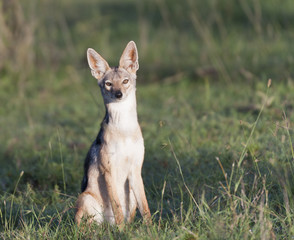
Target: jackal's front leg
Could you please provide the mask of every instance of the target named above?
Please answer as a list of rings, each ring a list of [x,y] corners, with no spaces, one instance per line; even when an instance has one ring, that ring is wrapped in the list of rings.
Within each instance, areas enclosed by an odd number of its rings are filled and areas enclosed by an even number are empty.
[[[121,205],[117,194],[117,190],[115,185],[114,180],[111,174],[111,172],[105,172],[105,178],[106,186],[109,197],[109,198],[114,215],[115,219],[115,223],[118,225],[120,225],[123,223],[124,219],[124,217]]]
[[[146,197],[144,187],[143,181],[141,175],[141,169],[136,169],[138,170],[132,171],[130,178],[130,184],[135,196],[137,203],[137,205],[142,216],[147,223],[151,223],[151,215]]]

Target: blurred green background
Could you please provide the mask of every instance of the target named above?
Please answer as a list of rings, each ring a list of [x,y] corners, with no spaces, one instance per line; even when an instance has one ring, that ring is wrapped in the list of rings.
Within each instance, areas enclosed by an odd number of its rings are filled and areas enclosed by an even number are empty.
[[[226,0],[192,1],[161,0],[125,1],[64,0],[60,1],[54,0],[33,1],[1,0],[1,7],[0,28],[1,32],[0,49],[1,56],[0,67],[2,78],[11,73],[21,75],[17,77],[27,81],[29,74],[39,72],[62,72],[76,76],[80,76],[86,68],[85,52],[88,47],[94,48],[106,58],[112,65],[116,65],[118,56],[128,41],[133,40],[137,43],[140,55],[140,76],[144,82],[155,81],[162,81],[172,78],[176,79],[185,74],[193,79],[209,77],[231,83],[241,80],[254,81],[269,77],[279,80],[291,79],[290,68],[293,63],[293,17],[294,8],[292,0],[285,0],[281,3],[277,0],[238,0],[234,1]]]

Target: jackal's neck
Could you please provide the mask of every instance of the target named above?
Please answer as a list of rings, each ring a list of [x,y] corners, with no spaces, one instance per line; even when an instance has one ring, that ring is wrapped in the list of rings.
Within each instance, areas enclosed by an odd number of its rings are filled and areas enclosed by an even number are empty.
[[[128,126],[132,125],[135,127],[138,122],[137,118],[136,99],[136,95],[134,90],[127,98],[121,101],[109,103],[105,104],[106,110],[106,120],[108,124],[114,125],[118,127],[124,128]]]

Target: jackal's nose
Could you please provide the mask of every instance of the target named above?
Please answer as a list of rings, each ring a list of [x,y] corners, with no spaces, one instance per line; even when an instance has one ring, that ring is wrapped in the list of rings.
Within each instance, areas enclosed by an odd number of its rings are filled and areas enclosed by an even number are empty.
[[[119,99],[122,98],[122,94],[123,95],[121,91],[119,90],[115,92],[115,97]]]

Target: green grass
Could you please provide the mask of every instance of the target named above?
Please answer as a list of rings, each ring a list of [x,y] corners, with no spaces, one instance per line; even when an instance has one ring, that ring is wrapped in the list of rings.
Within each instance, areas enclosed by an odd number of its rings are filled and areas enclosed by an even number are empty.
[[[75,83],[64,79],[62,84],[43,83],[46,92],[29,90],[36,93],[21,101],[16,101],[12,116],[8,114],[11,110],[9,102],[4,108],[5,118],[1,118],[1,123],[11,127],[3,129],[1,136],[2,150],[1,186],[3,190],[1,197],[1,209],[2,237],[37,238],[43,236],[47,238],[84,238],[108,236],[107,238],[173,238],[177,236],[182,239],[195,237],[215,239],[222,238],[257,238],[274,235],[288,237],[292,234],[293,228],[292,200],[293,158],[290,139],[294,131],[285,123],[293,121],[293,110],[288,103],[294,100],[293,83],[273,83],[267,96],[266,81],[255,86],[246,84],[228,85],[222,83],[196,82],[185,80],[175,84],[154,84],[142,85],[138,78],[138,107],[139,117],[145,139],[146,151],[143,174],[147,195],[154,220],[152,225],[148,228],[140,223],[140,218],[121,232],[110,226],[95,227],[90,231],[80,231],[73,222],[74,211],[73,206],[79,191],[83,168],[83,159],[98,130],[104,112],[99,91],[94,79],[88,76]],[[249,137],[263,103],[265,106],[251,137]],[[238,166],[243,150],[245,154],[242,163]],[[44,95],[53,97],[48,101]],[[289,116],[285,119],[283,111]]]
[[[293,145],[294,97],[292,27],[293,3],[289,0],[281,5],[278,0],[264,1],[186,1],[180,3],[176,1],[97,1],[87,0],[83,4],[76,1],[44,1],[21,5],[12,0],[23,14],[15,15],[3,14],[7,23],[0,16],[0,51],[7,61],[0,60],[0,230],[0,239],[233,239],[290,239],[294,233],[293,193],[294,167],[293,163],[294,155]],[[153,217],[153,223],[150,227],[142,224],[139,212],[134,223],[128,225],[122,230],[107,225],[78,228],[74,222],[74,205],[79,192],[82,178],[84,157],[97,133],[104,114],[104,108],[98,87],[85,62],[85,49],[92,46],[114,66],[126,44],[131,39],[136,40],[139,49],[140,65],[138,76],[137,98],[139,119],[145,141],[145,159],[142,172],[147,197]],[[5,24],[16,31],[5,32]],[[268,78],[272,78],[272,86],[267,86]]]

